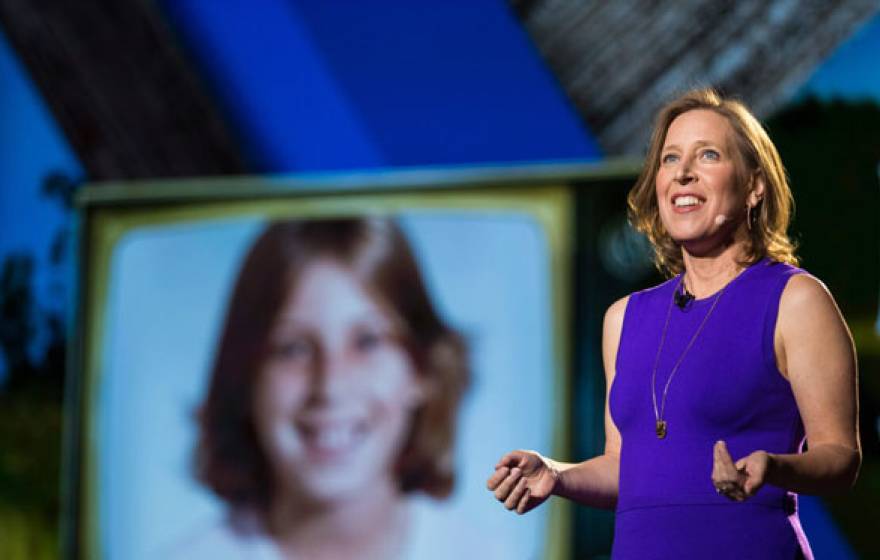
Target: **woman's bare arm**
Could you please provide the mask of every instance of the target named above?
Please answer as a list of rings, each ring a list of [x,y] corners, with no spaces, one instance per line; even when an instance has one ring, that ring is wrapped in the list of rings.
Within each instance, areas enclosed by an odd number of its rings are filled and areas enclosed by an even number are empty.
[[[790,279],[781,298],[775,336],[775,351],[780,372],[789,380],[804,425],[808,447],[806,453],[778,454],[758,450],[733,463],[722,442],[716,443],[713,479],[714,484],[732,499],[743,500],[753,495],[765,483],[804,494],[825,494],[843,491],[854,485],[861,462],[861,450],[858,429],[858,400],[856,359],[852,338],[836,304],[827,289],[816,279],[807,275],[797,275]]]
[[[534,451],[518,450],[507,454],[496,464],[494,472],[487,482],[487,487],[506,508],[521,514],[538,506],[552,494],[571,499],[581,504],[599,508],[613,508],[616,503],[618,488],[619,457],[621,441],[619,432],[611,419],[608,407],[608,395],[615,373],[614,369],[627,299],[623,298],[614,304],[606,312],[603,329],[603,359],[606,376],[605,422],[606,442],[604,454],[580,463],[564,463],[545,457]]]
[[[603,326],[602,351],[606,382],[606,392],[604,418],[606,440],[604,454],[580,463],[568,464],[555,463],[559,475],[554,494],[571,499],[579,503],[595,507],[611,509],[615,506],[618,493],[619,471],[619,458],[621,446],[621,436],[611,417],[609,409],[609,393],[616,373],[615,367],[624,316],[628,298],[624,298],[611,305],[605,315]]]
[[[858,429],[858,407],[857,368],[852,338],[840,312],[830,293],[819,281],[809,275],[799,275],[790,279],[782,295],[777,325],[777,353],[780,370],[789,379],[804,425],[809,449],[804,454],[770,454],[767,482],[797,492],[820,494],[846,490],[854,484],[861,462],[861,450]]]

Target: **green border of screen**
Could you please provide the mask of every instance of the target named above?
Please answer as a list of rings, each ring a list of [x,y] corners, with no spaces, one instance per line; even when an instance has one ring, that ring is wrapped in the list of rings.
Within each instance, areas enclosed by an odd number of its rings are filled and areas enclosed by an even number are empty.
[[[493,168],[333,174],[290,177],[247,177],[125,182],[89,185],[79,193],[79,281],[70,368],[75,382],[70,385],[67,403],[72,412],[67,419],[65,468],[74,459],[77,479],[68,484],[68,497],[76,504],[65,511],[78,517],[73,538],[73,557],[102,558],[98,510],[97,429],[93,413],[96,405],[111,259],[122,237],[138,228],[197,220],[206,221],[248,216],[267,219],[382,214],[448,209],[485,212],[517,211],[533,215],[544,228],[550,250],[554,319],[555,345],[553,349],[555,414],[552,456],[567,459],[571,453],[571,373],[573,365],[573,285],[575,239],[574,222],[574,191],[592,182],[634,177],[638,170],[635,162],[619,162],[612,165],[544,168],[540,166],[505,167],[502,174]],[[569,560],[572,552],[573,513],[570,502],[554,498],[548,505],[546,560]]]

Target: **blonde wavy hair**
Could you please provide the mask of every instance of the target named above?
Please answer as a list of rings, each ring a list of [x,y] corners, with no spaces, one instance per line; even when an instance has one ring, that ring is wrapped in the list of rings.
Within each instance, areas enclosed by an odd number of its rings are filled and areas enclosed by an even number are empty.
[[[787,234],[794,203],[786,173],[777,150],[762,125],[741,102],[723,97],[713,88],[690,90],[668,103],[659,111],[642,171],[636,183],[628,194],[629,219],[634,228],[646,235],[653,247],[655,264],[660,272],[672,277],[684,270],[681,248],[668,234],[660,218],[655,184],[663,147],[669,126],[681,114],[694,110],[710,110],[726,118],[732,129],[737,150],[737,183],[745,188],[753,177],[763,178],[765,191],[762,199],[752,212],[751,223],[745,248],[745,264],[750,264],[766,256],[778,261],[798,265],[798,259],[795,254],[795,246]]]

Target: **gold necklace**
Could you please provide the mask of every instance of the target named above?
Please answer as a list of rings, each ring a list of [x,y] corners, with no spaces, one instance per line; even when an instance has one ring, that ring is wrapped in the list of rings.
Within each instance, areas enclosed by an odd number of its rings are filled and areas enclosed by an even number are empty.
[[[672,379],[677,371],[679,366],[699,335],[715,308],[724,290],[730,282],[720,289],[713,299],[713,303],[686,347],[672,369],[664,387],[659,410],[657,405],[656,388],[656,374],[662,349],[664,344],[670,318],[673,302],[684,281],[683,274],[676,287],[670,300],[660,342],[654,363],[651,380],[652,398],[656,424],[655,423],[656,434],[659,439],[664,439],[667,434],[667,423],[663,418],[668,390]]]

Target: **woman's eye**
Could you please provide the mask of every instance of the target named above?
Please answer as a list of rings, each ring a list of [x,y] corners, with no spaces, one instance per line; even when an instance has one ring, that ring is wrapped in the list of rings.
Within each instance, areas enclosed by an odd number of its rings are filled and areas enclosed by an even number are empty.
[[[354,340],[355,347],[358,351],[365,352],[375,349],[383,342],[383,336],[381,333],[372,331],[364,331],[356,334]]]
[[[673,163],[677,161],[678,161],[678,156],[675,154],[665,154],[661,159],[661,163],[666,164]]]
[[[702,152],[702,158],[716,161],[720,159],[720,155],[716,150],[707,149]]]
[[[306,359],[310,357],[312,353],[312,346],[306,339],[292,339],[277,342],[273,344],[270,350],[270,354],[276,359],[289,360],[295,360]]]

